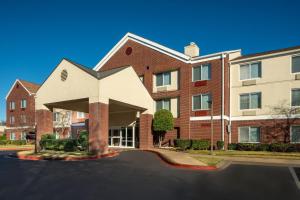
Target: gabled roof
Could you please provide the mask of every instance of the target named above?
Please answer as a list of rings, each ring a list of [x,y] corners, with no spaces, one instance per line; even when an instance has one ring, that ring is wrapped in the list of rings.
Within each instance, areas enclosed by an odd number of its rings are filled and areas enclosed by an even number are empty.
[[[34,95],[37,91],[39,88],[41,86],[35,83],[30,82],[23,80],[16,79],[16,80],[10,89],[6,96],[6,100],[7,98],[10,94],[17,83],[18,83],[27,91],[29,95]]]
[[[257,53],[250,54],[241,56],[234,59],[231,61],[235,61],[245,59],[252,58],[256,57],[269,55],[272,54],[282,53],[287,51],[300,50],[300,44],[299,46],[295,46],[286,48],[276,49],[278,50],[273,50]]]
[[[116,68],[102,72],[98,72],[90,68],[74,62],[69,59],[64,58],[64,60],[68,61],[69,62],[75,66],[89,74],[99,80],[111,75],[120,71],[130,66],[124,66]]]
[[[107,53],[93,69],[97,71],[118,51],[128,40],[131,40],[140,44],[148,47],[155,50],[174,58],[187,63],[194,63],[201,62],[203,58],[204,59],[211,57],[219,56],[223,54],[231,53],[240,51],[240,49],[238,50],[220,52],[203,56],[200,56],[192,58],[188,56],[183,53],[179,52],[164,46],[157,43],[144,38],[131,33],[127,33],[111,50]]]

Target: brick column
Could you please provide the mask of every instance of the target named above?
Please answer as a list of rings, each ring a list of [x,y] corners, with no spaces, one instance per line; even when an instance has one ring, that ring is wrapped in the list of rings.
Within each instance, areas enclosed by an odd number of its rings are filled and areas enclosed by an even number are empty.
[[[41,110],[36,110],[36,114],[35,112],[36,118],[36,151],[40,151],[40,145],[39,143],[43,134],[46,134],[53,133],[53,116],[52,112],[48,110],[43,109]]]
[[[90,103],[89,106],[89,122],[88,120],[89,126],[88,124],[89,130],[89,151],[98,154],[102,154],[107,152],[108,148],[108,143],[109,119],[109,115],[108,104],[100,103],[101,102],[97,102],[95,103]]]
[[[139,135],[140,143],[140,149],[149,149],[153,147],[153,141],[152,126],[152,122],[153,116],[150,114],[141,114],[140,117],[140,137]]]

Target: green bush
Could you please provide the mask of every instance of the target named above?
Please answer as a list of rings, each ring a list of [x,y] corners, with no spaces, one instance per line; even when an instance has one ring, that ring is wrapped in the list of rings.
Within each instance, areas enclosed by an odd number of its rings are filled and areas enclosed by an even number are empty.
[[[40,145],[42,149],[47,150],[64,151],[69,151],[67,152],[74,151],[78,150],[78,146],[80,145],[79,141],[76,139],[44,139],[48,137],[46,137],[40,141]]]
[[[275,152],[287,152],[288,150],[289,148],[290,150],[293,145],[292,144],[282,143],[273,143],[271,144],[270,145],[270,151]]]
[[[170,131],[168,130],[173,130],[174,126],[174,122],[172,113],[168,110],[164,109],[162,109],[158,111],[154,114],[153,125],[153,127],[154,131],[161,132]]]
[[[222,150],[224,146],[224,141],[217,141],[217,148],[220,150]]]
[[[209,148],[210,144],[211,143],[207,140],[192,140],[191,143],[191,148],[195,150],[207,150]]]
[[[50,133],[52,134],[45,134],[41,136],[41,140],[50,139],[54,139],[52,140],[56,139],[56,137],[54,133]]]
[[[185,150],[190,148],[191,146],[191,140],[179,139],[175,139],[174,142],[175,147],[182,149],[180,150]]]
[[[79,143],[78,145],[78,140],[74,139],[65,139],[67,140],[63,142],[65,142],[64,145],[64,151],[69,152],[76,151],[78,147]]]
[[[0,136],[0,141],[6,140],[6,134],[4,134]]]
[[[230,143],[232,144],[228,144],[228,150],[237,150],[237,144],[235,143]]]
[[[26,140],[0,140],[0,145],[7,145],[11,144],[12,145],[26,145]]]
[[[88,146],[88,133],[87,131],[83,131],[81,132],[80,133],[78,138],[78,142],[80,146],[81,146],[83,150],[87,150]]]

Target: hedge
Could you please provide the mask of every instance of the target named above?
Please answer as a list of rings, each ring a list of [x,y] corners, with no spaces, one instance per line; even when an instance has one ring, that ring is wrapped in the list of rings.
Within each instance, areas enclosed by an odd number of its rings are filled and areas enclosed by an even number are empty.
[[[79,139],[55,139],[55,135],[53,134],[44,134],[41,139],[40,144],[41,148],[46,150],[65,151],[69,152],[73,151],[82,150],[87,150],[88,146],[88,132],[84,131],[85,132],[81,132],[78,138]]]
[[[0,140],[0,145],[26,145],[26,140]]]
[[[224,146],[224,141],[217,141],[217,148],[220,150],[222,150]]]
[[[202,150],[206,150],[208,149],[210,145],[208,140],[193,140],[177,139],[173,141],[175,146],[176,147],[183,150],[189,149]]]
[[[300,152],[300,144],[281,143],[264,144],[258,143],[233,143],[228,145],[228,149],[231,150],[251,151],[263,151],[282,152]]]

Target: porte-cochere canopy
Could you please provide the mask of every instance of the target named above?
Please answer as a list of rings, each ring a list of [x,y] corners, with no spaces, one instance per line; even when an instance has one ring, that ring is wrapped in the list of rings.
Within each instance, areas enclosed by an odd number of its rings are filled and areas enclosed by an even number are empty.
[[[52,112],[53,108],[58,108],[89,113],[89,132],[90,150],[95,151],[105,151],[108,143],[112,144],[114,141],[109,142],[109,136],[110,127],[125,127],[130,126],[135,123],[137,118],[140,118],[140,148],[147,148],[151,142],[151,123],[153,112],[154,101],[132,67],[130,66],[125,66],[102,72],[98,72],[75,63],[64,58],[46,80],[39,89],[36,94],[37,126],[37,144],[42,134],[51,132],[53,131],[52,122]]]

